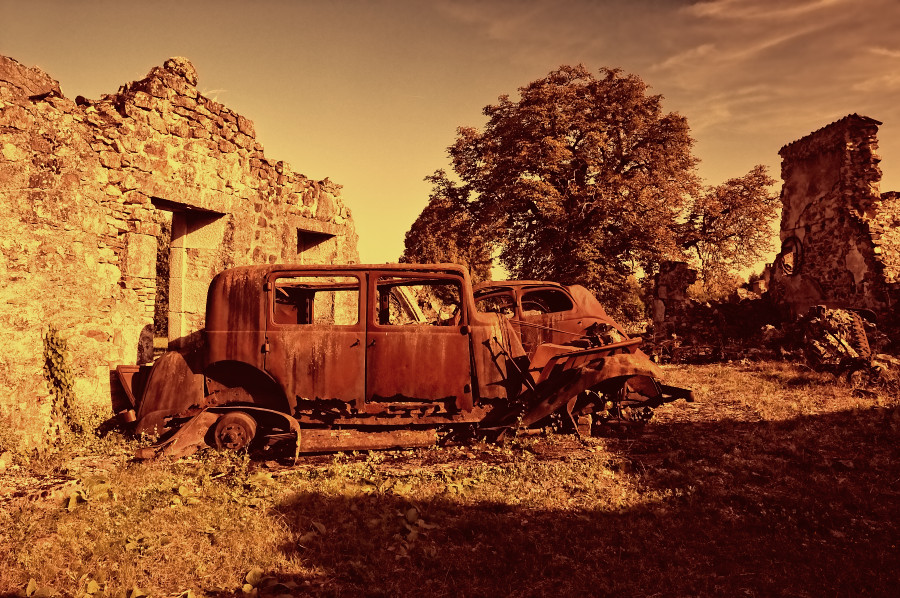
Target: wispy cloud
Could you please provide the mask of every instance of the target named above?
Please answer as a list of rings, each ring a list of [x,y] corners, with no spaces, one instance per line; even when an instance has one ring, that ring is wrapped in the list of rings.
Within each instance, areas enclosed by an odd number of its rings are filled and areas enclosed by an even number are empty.
[[[688,64],[696,64],[698,60],[703,60],[717,54],[716,45],[712,43],[706,43],[699,46],[694,47],[669,57],[657,65],[652,66],[656,69],[665,69],[678,68]]]
[[[891,58],[900,59],[900,50],[895,50],[883,47],[871,47],[867,49],[870,53],[881,56],[885,56]]]
[[[889,73],[860,81],[851,86],[852,91],[866,93],[883,93],[900,89],[900,73]]]
[[[812,25],[786,32],[775,31],[749,40],[740,35],[721,35],[716,42],[707,42],[674,55],[657,64],[650,66],[655,70],[678,69],[689,67],[707,68],[713,65],[734,65],[731,63],[753,60],[763,53],[776,48],[797,39],[812,34],[823,27],[818,25]]]
[[[684,12],[700,18],[713,18],[731,20],[779,20],[807,15],[826,8],[841,4],[846,4],[848,0],[812,0],[804,2],[785,3],[781,0],[709,0],[696,3],[684,8]]]

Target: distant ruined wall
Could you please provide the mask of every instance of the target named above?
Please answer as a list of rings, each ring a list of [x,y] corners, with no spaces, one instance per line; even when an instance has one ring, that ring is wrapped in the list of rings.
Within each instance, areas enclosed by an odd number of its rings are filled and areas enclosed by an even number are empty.
[[[781,149],[783,186],[781,195],[783,206],[781,233],[782,249],[774,264],[771,291],[792,314],[801,314],[813,305],[871,310],[880,314],[891,313],[900,263],[900,235],[893,229],[900,216],[896,194],[881,195],[879,189],[881,174],[877,152],[877,132],[880,121],[854,114],[843,118]]]
[[[187,59],[173,57],[147,75],[96,101],[64,98],[57,83],[42,71],[0,56],[0,323],[0,426],[21,432],[17,440],[24,446],[40,445],[48,431],[49,391],[43,377],[42,336],[51,324],[68,340],[77,401],[88,408],[109,409],[111,367],[148,359],[147,344],[154,335],[167,337],[171,347],[195,343],[203,323],[207,285],[215,273],[226,267],[258,263],[345,263],[358,261],[352,216],[340,196],[340,186],[328,181],[314,181],[265,156],[251,121],[197,92],[197,73]],[[157,272],[157,252],[169,255],[167,272]],[[165,312],[153,325],[159,301]]]
[[[881,174],[877,137],[879,121],[853,113],[781,148],[782,161],[782,217],[780,230],[781,250],[773,264],[766,266],[761,279],[752,286],[762,300],[742,299],[740,292],[730,301],[708,306],[688,299],[685,291],[696,275],[685,263],[664,263],[656,279],[653,312],[655,344],[678,342],[684,346],[721,343],[727,348],[766,325],[778,326],[807,312],[811,306],[873,311],[883,332],[900,329],[896,307],[900,294],[900,192],[879,192]]]
[[[684,262],[663,262],[654,278],[653,295],[653,333],[647,350],[663,361],[686,362],[703,362],[724,360],[762,354],[758,341],[766,325],[780,325],[779,316],[773,308],[769,297],[745,288],[738,288],[729,298],[719,301],[702,302],[688,297],[688,287],[697,281],[697,272]]]
[[[654,335],[654,340],[660,340],[675,335],[679,337],[684,337],[692,333],[695,328],[692,315],[694,302],[688,297],[688,288],[696,282],[698,273],[685,262],[665,261],[660,266],[660,270],[654,277],[654,291],[651,309]]]

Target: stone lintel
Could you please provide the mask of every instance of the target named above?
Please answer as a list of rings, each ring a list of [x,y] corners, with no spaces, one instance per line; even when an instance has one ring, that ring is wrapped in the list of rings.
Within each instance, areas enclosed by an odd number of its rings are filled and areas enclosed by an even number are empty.
[[[287,216],[286,221],[287,225],[302,231],[326,234],[333,236],[343,236],[346,232],[346,227],[332,223],[322,221],[317,219],[307,218],[299,216]]]

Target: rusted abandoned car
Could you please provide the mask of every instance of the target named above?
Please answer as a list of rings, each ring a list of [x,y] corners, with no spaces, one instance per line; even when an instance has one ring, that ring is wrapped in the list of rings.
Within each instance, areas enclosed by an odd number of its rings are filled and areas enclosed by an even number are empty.
[[[564,286],[556,282],[507,280],[484,282],[474,286],[474,297],[478,311],[499,313],[508,318],[519,335],[526,351],[531,357],[540,344],[565,344],[581,337],[593,334],[604,339],[606,343],[620,342],[629,338],[623,328],[608,316],[601,304],[587,289],[580,285]]]
[[[530,362],[510,321],[499,314],[477,311],[468,272],[459,265],[274,265],[239,267],[220,272],[210,284],[207,300],[205,340],[200,350],[189,354],[167,352],[150,367],[119,366],[119,376],[133,405],[136,433],[163,433],[162,441],[144,453],[184,454],[201,444],[233,449],[270,445],[284,439],[294,440],[297,453],[430,445],[447,434],[497,435],[516,427],[544,426],[557,414],[574,425],[620,415],[628,408],[644,411],[678,398],[691,399],[689,391],[659,384],[660,369],[638,350],[640,338],[608,342],[595,335],[579,339],[582,343],[548,344],[538,369]]]

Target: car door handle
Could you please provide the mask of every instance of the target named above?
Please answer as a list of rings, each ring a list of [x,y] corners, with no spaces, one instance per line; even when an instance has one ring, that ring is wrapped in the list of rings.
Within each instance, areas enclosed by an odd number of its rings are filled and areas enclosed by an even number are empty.
[[[375,346],[376,342],[376,339],[373,339],[367,346],[367,347],[371,347]]]
[[[350,347],[354,347],[360,345],[360,341],[358,338],[354,340],[354,341],[350,346]]]

